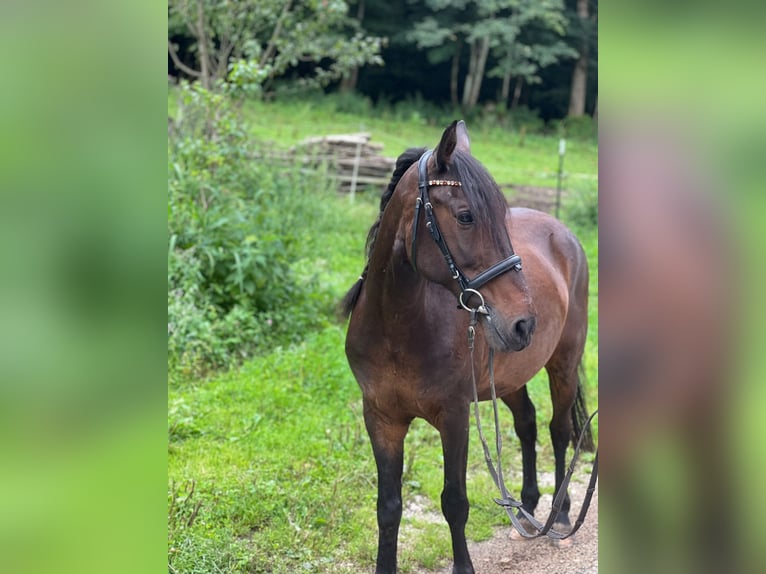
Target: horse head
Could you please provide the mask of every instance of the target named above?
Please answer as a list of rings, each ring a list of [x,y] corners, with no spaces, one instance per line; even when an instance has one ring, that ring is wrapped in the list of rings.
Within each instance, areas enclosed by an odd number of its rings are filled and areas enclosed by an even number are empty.
[[[418,190],[412,190],[414,211],[411,225],[402,227],[407,254],[414,269],[425,280],[442,285],[454,294],[460,305],[477,316],[490,347],[500,351],[520,351],[529,345],[536,325],[535,311],[521,266],[520,257],[514,252],[506,224],[507,203],[500,189],[484,167],[470,154],[470,142],[464,121],[451,123],[433,153],[427,152],[413,169],[417,169]],[[412,175],[402,179],[402,184],[412,186],[416,178]]]

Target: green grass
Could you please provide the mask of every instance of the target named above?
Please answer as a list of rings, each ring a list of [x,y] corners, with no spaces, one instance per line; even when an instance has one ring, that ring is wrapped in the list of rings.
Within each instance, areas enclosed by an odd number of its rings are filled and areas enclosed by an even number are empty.
[[[292,145],[309,136],[366,131],[372,134],[371,140],[384,144],[383,154],[395,158],[408,147],[423,146],[434,148],[438,143],[445,125],[431,125],[424,120],[395,121],[376,117],[361,118],[355,115],[335,111],[330,107],[314,101],[304,102],[290,102],[278,105],[262,102],[248,102],[245,111],[251,122],[254,135],[265,141],[269,141],[282,146]],[[498,183],[555,187],[558,164],[558,139],[529,134],[524,139],[523,146],[517,133],[495,128],[473,127],[469,123],[468,127],[472,142],[472,151],[488,168]],[[564,165],[569,178],[574,180],[594,178],[597,171],[596,145],[590,142],[569,141]]]
[[[372,571],[377,542],[375,466],[362,418],[360,391],[346,363],[343,348],[345,325],[331,325],[307,335],[301,345],[274,349],[231,372],[206,380],[172,384],[168,396],[169,554],[170,572],[188,573],[231,572],[244,573],[347,572]],[[438,433],[422,420],[414,421],[405,444],[404,503],[416,500],[430,518],[405,513],[400,540],[400,569],[406,573],[420,566],[434,568],[450,559],[449,531],[441,516],[439,500],[442,483],[442,456]],[[394,156],[410,145],[436,145],[440,134],[439,128],[353,117],[327,117],[295,102],[286,105],[252,104],[246,109],[254,134],[286,145],[308,135],[366,129]],[[294,265],[304,274],[318,273],[323,285],[339,298],[362,271],[364,238],[377,212],[378,197],[360,193],[353,202],[346,197],[333,198],[334,208],[345,215],[345,225],[329,222],[317,235],[307,238],[303,255]],[[505,180],[496,173],[533,174],[548,162],[545,150],[550,146],[555,167],[556,138],[530,138],[520,151],[513,147],[514,134],[472,132],[475,154],[501,182]],[[496,526],[508,524],[506,515],[491,501],[495,494],[475,431],[471,433],[468,492],[472,507],[466,534],[475,541],[490,537]],[[585,360],[589,409],[597,408],[597,270],[598,236],[594,226],[575,229],[588,254],[591,272],[590,328]],[[538,412],[540,471],[551,471],[554,463],[547,428],[551,410],[546,378],[541,373],[528,384]],[[520,454],[509,411],[500,412],[505,448],[505,467],[520,470]],[[572,155],[581,154],[581,170],[595,176],[596,147],[590,144]],[[512,473],[508,484],[518,494],[519,472]],[[490,405],[482,404],[482,416],[490,422]],[[584,188],[592,191],[593,181]]]
[[[212,571],[196,565],[200,549],[224,571],[270,572],[297,572],[313,561],[318,568],[323,559],[336,563],[354,557],[360,548],[369,547],[369,531],[374,530],[374,519],[367,511],[374,502],[372,463],[362,454],[368,447],[358,408],[358,395],[342,355],[343,333],[339,326],[309,335],[305,343],[289,350],[279,349],[219,379],[197,387],[170,390],[170,441],[169,474],[183,501],[191,480],[197,482],[191,500],[178,503],[187,510],[170,516],[171,557],[178,572]],[[189,527],[189,511],[199,501],[201,509]],[[352,492],[356,504],[346,504]]]
[[[249,101],[242,108],[255,138],[281,148],[289,147],[310,136],[360,132],[370,132],[372,141],[384,144],[382,154],[394,158],[410,147],[424,146],[432,148],[437,145],[445,125],[435,125],[425,119],[413,118],[404,121],[372,116],[361,116],[337,111],[330,101],[312,99],[303,102],[293,100],[277,103]],[[484,125],[473,125],[468,121],[468,128],[471,138],[473,155],[482,161],[499,184],[531,185],[555,188],[558,165],[558,138],[528,134],[522,139],[516,132]],[[591,141],[568,140],[564,168],[569,188],[595,181],[598,167],[596,144]],[[176,108],[176,92],[172,89],[169,93],[169,108],[172,116]]]

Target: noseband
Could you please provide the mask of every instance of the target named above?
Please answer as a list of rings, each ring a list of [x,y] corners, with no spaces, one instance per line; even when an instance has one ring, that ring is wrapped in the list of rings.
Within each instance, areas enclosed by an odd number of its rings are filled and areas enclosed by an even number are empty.
[[[427,180],[427,162],[433,153],[430,149],[422,155],[418,163],[418,180],[419,196],[416,201],[415,214],[413,224],[411,248],[413,268],[417,271],[417,257],[416,242],[421,208],[424,209],[425,224],[436,244],[444,257],[452,276],[458,283],[461,289],[458,299],[460,306],[469,311],[487,313],[483,297],[478,290],[487,283],[502,274],[512,269],[521,271],[521,259],[519,255],[514,254],[496,263],[469,280],[456,264],[440,230],[434,214],[428,191],[428,186],[449,186],[462,187],[462,182],[453,180]],[[472,295],[477,295],[482,303],[474,310],[467,306],[464,296],[468,299]]]

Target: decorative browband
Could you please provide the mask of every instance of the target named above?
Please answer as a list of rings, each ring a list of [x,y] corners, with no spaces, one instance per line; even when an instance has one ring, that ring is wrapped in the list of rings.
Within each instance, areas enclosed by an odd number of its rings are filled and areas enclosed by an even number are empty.
[[[460,181],[450,180],[428,180],[428,186],[450,186],[461,187],[462,185]]]

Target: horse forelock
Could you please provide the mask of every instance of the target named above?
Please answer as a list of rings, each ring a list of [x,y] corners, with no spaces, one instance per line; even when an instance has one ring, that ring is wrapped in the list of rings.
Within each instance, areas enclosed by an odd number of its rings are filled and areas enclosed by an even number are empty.
[[[495,181],[483,165],[468,153],[458,150],[453,154],[450,168],[448,171],[458,178],[461,183],[465,198],[475,219],[487,229],[493,242],[500,247],[506,246],[509,240],[505,224],[505,216],[508,205],[504,195]]]

